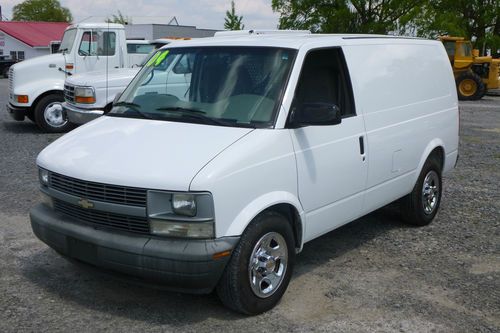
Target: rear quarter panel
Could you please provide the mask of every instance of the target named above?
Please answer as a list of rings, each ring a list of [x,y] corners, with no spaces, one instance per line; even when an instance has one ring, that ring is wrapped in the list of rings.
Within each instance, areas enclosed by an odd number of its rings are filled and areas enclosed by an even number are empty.
[[[343,47],[352,81],[357,110],[364,114],[367,137],[367,148],[369,166],[364,211],[369,212],[411,192],[421,169],[428,155],[435,147],[440,146],[444,149],[447,159],[455,159],[458,148],[458,105],[453,75],[444,47],[439,42],[422,40],[393,40],[387,41],[373,39],[361,45],[347,45]],[[449,161],[445,161],[446,171],[451,167]]]

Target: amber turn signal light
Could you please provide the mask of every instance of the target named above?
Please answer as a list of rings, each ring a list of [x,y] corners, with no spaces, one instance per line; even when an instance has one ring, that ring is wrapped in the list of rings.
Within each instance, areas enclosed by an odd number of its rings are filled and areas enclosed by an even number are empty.
[[[16,96],[17,98],[17,102],[20,103],[28,103],[29,100],[27,95],[18,95]]]

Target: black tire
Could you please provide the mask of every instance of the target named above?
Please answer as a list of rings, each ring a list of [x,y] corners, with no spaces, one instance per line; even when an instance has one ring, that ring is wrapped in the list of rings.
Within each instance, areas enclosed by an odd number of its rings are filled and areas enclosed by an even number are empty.
[[[36,123],[35,116],[34,118],[34,113],[35,112],[31,111],[27,113],[26,116],[28,119],[34,123]]]
[[[293,231],[289,222],[283,215],[275,212],[264,212],[258,216],[250,223],[233,252],[230,260],[226,267],[222,277],[217,286],[216,290],[223,304],[233,310],[244,314],[253,315],[261,313],[271,309],[277,304],[283,295],[289,283],[293,270],[295,259],[295,245]],[[250,279],[250,272],[252,271],[249,265],[251,257],[257,247],[259,240],[270,235],[275,235],[279,234],[286,243],[288,258],[285,261],[286,265],[281,279],[274,290],[268,296],[260,297],[253,291]],[[278,269],[275,264],[271,270]]]
[[[64,100],[62,94],[55,93],[45,96],[39,100],[34,108],[34,119],[39,128],[46,132],[51,133],[59,133],[66,132],[72,128],[72,124],[68,120],[65,114],[60,105]],[[59,124],[55,121],[51,123],[47,119],[46,114],[46,110],[50,107],[54,107],[54,106],[58,109],[55,113],[61,117],[61,121]]]
[[[436,156],[430,156],[425,163],[417,181],[411,193],[401,199],[400,205],[402,218],[406,223],[417,226],[425,226],[432,222],[438,211],[441,200],[442,188],[441,164],[439,160]],[[433,192],[433,194],[430,194],[424,197],[424,192],[428,193]],[[437,186],[437,189],[432,189],[432,185]],[[433,203],[432,197],[436,200],[434,204]],[[431,186],[427,188],[426,184]]]
[[[481,78],[476,74],[470,71],[466,71],[456,78],[456,84],[458,96],[459,100],[477,100],[481,98],[485,95],[486,91],[486,87]]]

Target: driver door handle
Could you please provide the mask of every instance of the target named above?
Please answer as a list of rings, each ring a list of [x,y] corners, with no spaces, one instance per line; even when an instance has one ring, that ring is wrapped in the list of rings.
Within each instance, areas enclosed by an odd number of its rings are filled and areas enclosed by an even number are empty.
[[[365,161],[366,158],[365,153],[364,136],[360,136],[359,139],[359,143],[360,155],[362,156],[362,160]]]

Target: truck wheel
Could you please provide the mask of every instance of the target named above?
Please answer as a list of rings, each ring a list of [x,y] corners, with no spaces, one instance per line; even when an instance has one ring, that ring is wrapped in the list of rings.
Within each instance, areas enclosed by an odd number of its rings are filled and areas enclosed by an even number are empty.
[[[72,127],[67,118],[61,104],[64,100],[63,96],[59,94],[50,94],[40,99],[34,109],[34,115],[35,121],[39,128],[46,132],[55,133],[66,132]]]
[[[480,77],[476,74],[472,72],[465,72],[459,76],[456,80],[457,89],[458,95],[459,100],[477,100],[483,97],[486,92],[486,88]]]
[[[26,116],[28,119],[34,123],[36,123],[36,119],[35,118],[34,113],[31,109],[30,112],[27,113]]]
[[[431,156],[425,163],[420,175],[411,193],[401,200],[401,210],[402,216],[406,223],[413,225],[420,226],[428,225],[433,220],[437,213],[440,204],[442,191],[442,186],[441,167],[439,162],[436,157]]]
[[[256,314],[264,312],[274,307],[282,297],[289,283],[292,274],[295,258],[295,249],[293,231],[287,219],[280,214],[273,212],[265,212],[254,219],[246,229],[237,245],[217,287],[217,292],[224,305],[238,312],[245,314]]]

